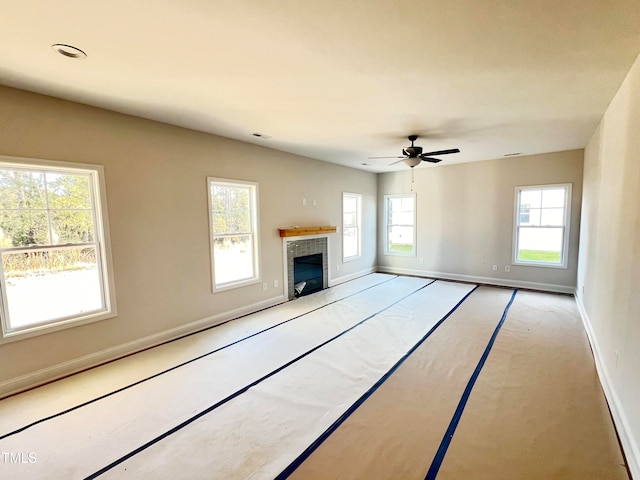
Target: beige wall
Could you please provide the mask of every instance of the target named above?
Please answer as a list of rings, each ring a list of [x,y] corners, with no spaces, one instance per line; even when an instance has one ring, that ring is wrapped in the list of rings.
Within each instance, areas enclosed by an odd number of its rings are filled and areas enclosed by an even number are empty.
[[[106,182],[118,311],[118,317],[33,338],[0,345],[0,391],[3,381],[85,356],[222,313],[270,301],[282,294],[283,278],[282,242],[277,227],[296,225],[341,225],[342,191],[363,193],[364,238],[375,238],[377,180],[373,174],[279,152],[274,150],[0,86],[0,154],[104,165]],[[260,284],[213,294],[211,288],[206,176],[259,181],[261,259],[263,280],[270,288],[264,292]],[[336,282],[375,267],[375,242],[364,242],[362,259],[341,264],[341,236],[330,235],[330,280]],[[274,279],[279,279],[280,289],[273,288]],[[302,204],[302,197],[309,199],[305,208]]]
[[[583,315],[586,319],[600,373],[620,434],[634,478],[640,478],[640,154],[640,56],[608,109],[585,151],[583,210],[577,291],[577,298],[583,309]]]
[[[577,265],[583,156],[582,149],[556,153],[436,167],[415,168],[413,189],[417,195],[417,254],[415,258],[384,255],[384,227],[378,230],[378,265],[389,271],[433,275],[458,279],[572,292],[575,286]],[[567,269],[511,265],[515,190],[515,186],[550,184],[555,183],[572,183],[572,200],[569,260]],[[383,198],[384,194],[409,193],[411,188],[411,171],[407,169],[403,171],[379,175],[378,188],[378,225],[384,225],[384,211]],[[510,274],[505,272],[505,265],[511,266]],[[498,272],[492,270],[493,265],[498,265]]]

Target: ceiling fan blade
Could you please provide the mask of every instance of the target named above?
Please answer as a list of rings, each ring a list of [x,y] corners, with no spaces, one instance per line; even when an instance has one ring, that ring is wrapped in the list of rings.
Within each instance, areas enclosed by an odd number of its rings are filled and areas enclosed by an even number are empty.
[[[380,156],[378,157],[368,157],[368,159],[387,159],[392,158],[403,159],[407,157],[402,156]]]
[[[404,161],[404,160],[409,157],[397,157],[401,159],[396,161],[388,165],[391,166],[397,164]]]
[[[460,153],[460,150],[456,148],[456,149],[443,150],[423,153],[421,156],[433,156],[451,154],[456,153]]]
[[[424,161],[431,163],[438,163],[442,161],[441,159],[433,158],[429,157],[425,157],[421,156],[420,158]]]

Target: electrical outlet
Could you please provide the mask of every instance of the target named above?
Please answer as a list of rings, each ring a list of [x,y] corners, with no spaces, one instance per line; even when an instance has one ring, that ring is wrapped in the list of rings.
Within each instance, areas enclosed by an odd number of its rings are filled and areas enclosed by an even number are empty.
[[[263,282],[262,287],[263,291],[266,291],[268,289],[268,285],[267,282]]]
[[[424,259],[422,258],[419,259],[419,264],[422,265],[424,264]]]
[[[498,265],[493,265],[493,271],[496,271],[497,273],[498,269]]]
[[[274,288],[278,288],[279,286],[279,280],[277,279],[276,278],[273,282],[273,284]]]
[[[338,263],[336,266],[336,271],[340,271],[340,266]]]
[[[504,270],[506,273],[510,273],[510,266],[508,265],[507,264],[504,268]]]
[[[306,206],[307,202],[306,198],[303,198],[302,201],[302,205],[305,206]]]

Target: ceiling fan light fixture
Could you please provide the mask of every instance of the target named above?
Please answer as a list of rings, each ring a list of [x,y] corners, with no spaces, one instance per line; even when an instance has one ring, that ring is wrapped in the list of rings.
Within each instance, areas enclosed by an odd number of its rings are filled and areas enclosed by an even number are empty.
[[[70,45],[64,44],[52,44],[51,48],[58,53],[66,57],[76,59],[82,59],[87,58],[87,54],[79,48]]]
[[[418,157],[409,157],[405,159],[404,158],[404,163],[410,167],[412,168],[420,164],[422,160]]]

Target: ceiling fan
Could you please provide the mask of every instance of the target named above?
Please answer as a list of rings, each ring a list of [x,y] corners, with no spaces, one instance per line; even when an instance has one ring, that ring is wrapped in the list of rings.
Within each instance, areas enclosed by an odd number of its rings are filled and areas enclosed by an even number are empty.
[[[407,137],[411,142],[411,146],[403,149],[403,156],[393,157],[369,157],[370,159],[393,158],[398,158],[399,160],[390,164],[390,166],[400,162],[404,162],[407,165],[412,168],[418,165],[423,161],[433,163],[437,163],[442,160],[432,156],[437,156],[456,153],[460,152],[459,148],[453,149],[429,152],[425,153],[422,152],[422,147],[414,146],[414,141],[418,139],[418,135],[411,135]]]

